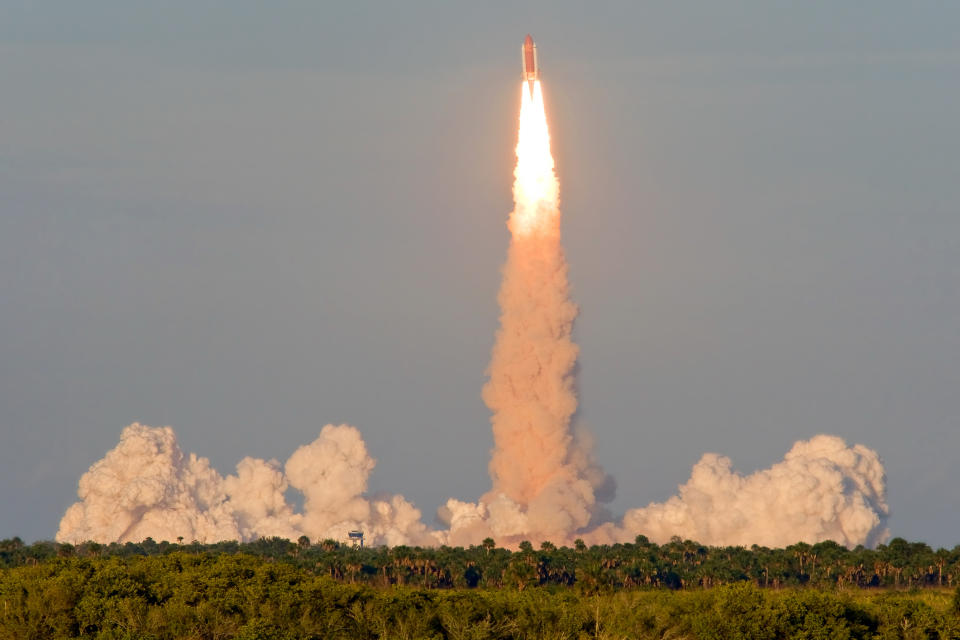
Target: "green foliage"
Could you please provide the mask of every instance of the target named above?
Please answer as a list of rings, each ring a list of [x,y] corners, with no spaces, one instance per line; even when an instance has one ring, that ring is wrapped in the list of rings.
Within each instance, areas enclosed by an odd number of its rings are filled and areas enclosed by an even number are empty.
[[[571,586],[588,593],[623,589],[664,587],[672,589],[710,588],[747,580],[764,589],[802,586],[822,588],[929,587],[956,587],[960,580],[960,548],[932,550],[927,544],[896,538],[874,550],[861,547],[850,550],[830,541],[814,544],[798,543],[782,549],[731,547],[710,547],[678,538],[659,546],[640,534],[633,543],[589,547],[580,539],[570,549],[545,542],[537,549],[529,542],[522,542],[517,553],[496,547],[492,538],[470,548],[419,548],[407,547],[354,549],[330,539],[315,543],[302,536],[296,543],[280,538],[262,539],[247,543],[224,542],[208,545],[145,541],[138,543],[102,545],[91,542],[75,545],[40,542],[28,545],[18,538],[0,541],[0,568],[41,565],[57,558],[102,558],[169,555],[178,553],[249,554],[265,560],[290,563],[350,584],[362,583],[374,586],[406,585],[432,589],[469,588],[514,588],[520,590],[538,587]]]
[[[733,585],[717,588],[711,592],[707,607],[692,616],[691,627],[697,637],[706,640],[763,640],[776,637],[776,631],[772,623],[772,611],[765,601],[763,593],[748,582]]]
[[[876,550],[844,548],[834,543],[798,544],[782,549],[705,546],[677,538],[660,546],[639,535],[634,543],[587,547],[582,541],[571,548],[526,543],[516,552],[496,547],[492,540],[471,548],[378,547],[358,550],[332,541],[262,539],[251,543],[177,544],[149,540],[139,544],[25,544],[20,539],[0,540],[0,640],[88,637],[106,639],[143,638],[441,638],[470,639],[536,637],[573,638],[746,638],[861,639],[960,638],[960,548],[933,551],[925,544],[896,539]]]
[[[687,637],[708,640],[782,638],[824,639],[960,638],[960,617],[955,609],[960,590],[889,591],[839,591],[802,588],[772,590],[746,580],[710,589],[573,589],[550,583],[547,577],[565,562],[550,549],[513,554],[499,549],[488,553],[503,556],[509,576],[524,570],[528,580],[547,580],[542,588],[424,588],[385,583],[376,587],[333,579],[323,564],[305,565],[303,555],[314,550],[296,546],[291,555],[278,561],[274,544],[267,544],[263,554],[172,551],[150,555],[136,553],[85,557],[52,555],[44,562],[0,570],[0,640],[84,637],[106,639],[141,638],[160,640],[179,638],[424,638],[476,640],[491,638],[542,637],[564,638]],[[399,566],[413,566],[412,582],[422,582],[422,560],[415,549],[376,549],[374,558],[383,564],[392,558]],[[340,549],[347,567],[363,561],[363,552]],[[608,551],[603,562],[609,565],[629,559]],[[454,564],[458,550],[447,549],[451,557],[440,561]]]

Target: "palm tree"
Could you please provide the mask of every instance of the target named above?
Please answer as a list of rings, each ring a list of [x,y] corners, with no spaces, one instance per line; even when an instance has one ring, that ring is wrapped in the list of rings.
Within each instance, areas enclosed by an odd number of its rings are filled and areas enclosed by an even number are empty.
[[[799,542],[785,549],[790,552],[798,559],[799,565],[799,575],[802,583],[805,572],[805,564],[809,557],[811,546],[807,543],[803,542]]]

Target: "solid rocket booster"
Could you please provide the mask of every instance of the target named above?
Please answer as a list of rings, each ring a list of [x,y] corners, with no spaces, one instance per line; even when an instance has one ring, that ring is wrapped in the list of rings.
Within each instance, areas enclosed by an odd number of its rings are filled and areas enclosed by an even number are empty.
[[[522,76],[524,80],[528,82],[532,94],[534,81],[540,80],[540,71],[537,56],[536,46],[531,36],[527,34],[521,49],[523,70]]]

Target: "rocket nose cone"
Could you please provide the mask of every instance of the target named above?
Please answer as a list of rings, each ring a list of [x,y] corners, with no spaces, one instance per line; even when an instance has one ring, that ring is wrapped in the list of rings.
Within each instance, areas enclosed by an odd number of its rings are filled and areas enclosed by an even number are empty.
[[[525,39],[524,41],[524,45],[528,47],[533,45],[533,40],[530,34],[527,34]]]

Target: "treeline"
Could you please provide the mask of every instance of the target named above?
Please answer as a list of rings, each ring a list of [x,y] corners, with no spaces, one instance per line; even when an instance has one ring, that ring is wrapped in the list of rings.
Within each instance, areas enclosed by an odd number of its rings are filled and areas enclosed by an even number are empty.
[[[944,589],[909,590],[871,590],[763,589],[748,581],[707,589],[670,590],[666,589],[588,590],[551,586],[535,589],[428,589],[406,586],[375,587],[367,584],[348,584],[332,579],[323,566],[316,572],[303,559],[310,549],[291,557],[289,544],[266,540],[257,554],[204,551],[196,553],[161,546],[103,548],[100,556],[77,557],[84,551],[76,547],[68,557],[49,557],[0,571],[0,640],[61,638],[132,639],[256,639],[260,640],[412,638],[425,639],[572,638],[696,638],[704,640],[790,638],[829,639],[960,638],[960,593]],[[357,558],[393,551],[371,550],[356,554]],[[413,553],[411,562],[426,562],[426,553]],[[330,556],[353,557],[340,548]],[[509,558],[532,554],[525,550]]]
[[[712,547],[677,538],[660,546],[639,535],[633,543],[588,547],[578,540],[572,549],[545,542],[537,549],[525,541],[516,552],[497,547],[492,539],[468,548],[378,547],[359,549],[330,540],[313,543],[304,536],[295,543],[278,537],[246,543],[224,542],[214,544],[153,542],[102,545],[92,542],[76,545],[41,542],[28,545],[16,538],[0,541],[0,567],[36,566],[58,559],[145,556],[159,556],[185,552],[215,556],[241,554],[285,563],[342,583],[378,586],[413,586],[424,589],[450,589],[473,588],[525,590],[532,587],[563,586],[591,592],[649,588],[696,589],[741,582],[772,588],[807,586],[820,588],[953,587],[960,583],[960,547],[932,550],[928,544],[896,538],[874,550],[860,547],[851,550],[830,541],[813,544],[799,543],[779,550],[762,547]]]

